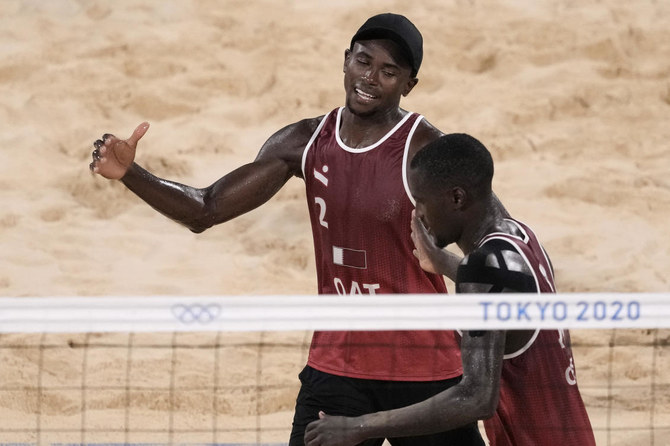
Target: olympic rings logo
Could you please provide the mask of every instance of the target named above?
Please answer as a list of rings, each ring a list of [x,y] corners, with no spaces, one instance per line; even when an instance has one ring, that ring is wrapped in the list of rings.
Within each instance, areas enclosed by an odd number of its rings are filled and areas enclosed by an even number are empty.
[[[221,312],[221,307],[217,304],[210,304],[206,305],[200,304],[174,304],[171,309],[173,315],[181,322],[187,324],[196,323],[207,324],[217,319]]]

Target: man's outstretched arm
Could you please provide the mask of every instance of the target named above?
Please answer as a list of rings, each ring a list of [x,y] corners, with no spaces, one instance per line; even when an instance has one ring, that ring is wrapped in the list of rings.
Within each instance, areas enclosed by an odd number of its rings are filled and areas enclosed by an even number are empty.
[[[150,126],[146,123],[140,124],[128,139],[122,140],[110,134],[106,134],[94,143],[93,162],[89,165],[92,171],[109,179],[117,179],[157,211],[195,232],[201,232],[212,226],[229,220],[258,207],[273,197],[291,177],[301,175],[300,164],[303,150],[318,121],[314,119],[301,121],[281,129],[266,141],[255,160],[230,172],[208,187],[198,188],[157,177],[134,162],[137,144]]]

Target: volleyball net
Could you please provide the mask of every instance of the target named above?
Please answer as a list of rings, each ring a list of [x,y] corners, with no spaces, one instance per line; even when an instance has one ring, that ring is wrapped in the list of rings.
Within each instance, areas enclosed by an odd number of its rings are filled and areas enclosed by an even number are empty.
[[[297,376],[305,364],[313,330],[419,330],[570,329],[580,389],[592,422],[598,445],[670,445],[670,307],[667,294],[571,294],[402,295],[384,296],[201,296],[0,298],[0,445],[283,445],[288,439],[299,382]]]

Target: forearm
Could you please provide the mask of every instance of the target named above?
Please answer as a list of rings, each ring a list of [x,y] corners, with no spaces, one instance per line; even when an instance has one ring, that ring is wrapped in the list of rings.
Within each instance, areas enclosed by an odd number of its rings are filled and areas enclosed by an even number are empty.
[[[465,332],[462,339],[463,377],[459,383],[430,398],[416,404],[393,410],[365,415],[355,419],[355,424],[361,432],[362,439],[387,437],[425,435],[451,430],[493,416],[498,405],[500,376],[505,345],[505,332],[499,331]]]
[[[208,222],[205,213],[204,195],[202,190],[157,177],[134,163],[120,180],[125,186],[153,208],[162,214],[196,232],[202,232],[214,223]]]
[[[390,437],[399,437],[425,435],[452,430],[491,416],[491,405],[488,398],[478,397],[477,393],[486,392],[486,389],[467,389],[454,387],[420,403],[398,409],[364,415],[355,419],[356,423],[359,427],[362,439]]]
[[[127,187],[152,207],[164,215],[198,233],[216,224],[225,222],[260,206],[276,194],[293,174],[286,162],[277,158],[258,160],[240,167],[225,175],[210,186],[200,189],[156,177],[136,164],[132,166],[121,180]]]

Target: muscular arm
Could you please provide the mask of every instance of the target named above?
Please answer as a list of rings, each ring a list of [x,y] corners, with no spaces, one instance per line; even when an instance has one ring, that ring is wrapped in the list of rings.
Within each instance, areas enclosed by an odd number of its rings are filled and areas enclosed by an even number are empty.
[[[157,211],[197,233],[201,232],[216,224],[222,223],[258,207],[270,199],[286,183],[293,173],[288,164],[277,157],[264,160],[258,160],[235,169],[206,188],[197,188],[156,177],[135,163],[121,180],[127,187]]]
[[[129,148],[133,152],[128,168],[119,176],[122,183],[157,211],[195,232],[201,232],[212,226],[229,220],[258,207],[269,200],[293,176],[301,176],[301,160],[303,151],[311,135],[318,125],[319,119],[308,119],[288,126],[280,130],[266,141],[255,160],[234,170],[207,187],[197,188],[160,178],[150,173],[132,161],[137,140],[121,141],[107,134],[100,142],[105,146],[101,150],[103,161],[95,155],[91,168],[96,172],[109,168],[119,157],[116,153],[124,154]]]

